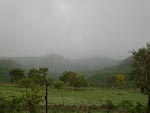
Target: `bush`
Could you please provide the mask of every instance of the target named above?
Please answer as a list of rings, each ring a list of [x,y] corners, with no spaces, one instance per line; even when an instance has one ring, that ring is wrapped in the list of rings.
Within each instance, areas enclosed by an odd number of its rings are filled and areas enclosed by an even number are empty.
[[[12,96],[9,98],[4,97],[1,93],[0,96],[0,113],[20,113],[21,109],[21,99],[17,97],[13,96]]]
[[[54,86],[57,90],[63,88],[64,84],[64,82],[62,81],[55,81],[53,85],[54,85]]]
[[[118,105],[118,109],[119,113],[121,112],[122,113],[136,113],[135,108],[135,107],[132,103],[132,102],[128,100],[125,100],[121,101]]]
[[[108,100],[106,100],[104,106],[105,107],[107,108],[107,113],[111,113],[110,112],[115,110],[116,107],[115,106],[112,101]]]
[[[144,106],[140,103],[137,103],[135,107],[135,109],[136,113],[146,113],[146,110],[148,110],[144,107],[146,106]]]
[[[39,92],[34,91],[36,92],[25,93],[22,97],[22,104],[24,108],[25,109],[31,113],[39,113],[40,109],[40,105],[39,105],[42,101],[42,96],[37,93]]]
[[[147,108],[140,103],[138,103],[135,105],[133,105],[131,101],[125,100],[121,101],[118,105],[118,113],[146,113]]]

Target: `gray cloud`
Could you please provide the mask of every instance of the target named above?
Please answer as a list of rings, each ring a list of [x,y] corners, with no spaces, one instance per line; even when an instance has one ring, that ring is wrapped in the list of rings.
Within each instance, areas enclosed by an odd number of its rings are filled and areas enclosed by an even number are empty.
[[[144,46],[146,42],[150,40],[150,0],[0,0],[0,56],[40,56],[51,53],[57,53],[69,57],[73,58],[91,56],[111,56],[117,58],[124,58],[130,55],[129,54],[128,51]]]

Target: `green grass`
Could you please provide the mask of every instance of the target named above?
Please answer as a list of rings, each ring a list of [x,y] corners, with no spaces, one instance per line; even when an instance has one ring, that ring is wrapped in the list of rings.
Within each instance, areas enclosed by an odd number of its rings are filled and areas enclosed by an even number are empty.
[[[132,89],[126,90],[128,89],[115,89],[97,88],[92,88],[84,90],[78,91],[66,89],[61,89],[57,91],[57,90],[53,88],[49,88],[48,96],[49,104],[51,105],[55,104],[74,105],[100,105],[104,104],[106,100],[111,100],[115,105],[123,100],[129,100],[133,102],[134,103],[140,102],[141,104],[145,104],[146,106],[147,100],[147,96],[141,94],[139,90]],[[11,95],[17,96],[21,96],[25,89],[21,88],[18,88],[14,86],[8,85],[2,85],[4,86],[0,86],[0,92],[5,95],[8,96],[13,96]],[[44,89],[41,93],[43,94],[43,99],[44,97]]]
[[[137,89],[115,89],[97,88],[91,88],[83,90],[79,90],[61,89],[57,91],[57,89],[51,87],[49,88],[48,97],[49,109],[49,113],[86,113],[88,112],[76,111],[79,109],[70,110],[72,109],[67,109],[59,107],[55,107],[53,106],[65,105],[66,107],[69,106],[78,106],[82,105],[87,106],[100,106],[104,104],[106,100],[110,100],[116,105],[123,100],[128,100],[134,103],[135,105],[138,101],[139,102],[144,105],[146,105],[147,101],[147,96],[140,93],[141,92]],[[25,89],[23,88],[19,88],[15,86],[10,84],[11,85],[6,84],[8,85],[0,85],[0,93],[4,94],[6,97],[15,96],[21,96],[25,91]],[[100,111],[97,109],[90,109],[91,113],[106,113],[106,111],[102,109],[100,109]],[[43,96],[43,100],[45,93],[44,88],[41,89],[44,89],[40,92]],[[42,105],[45,109],[44,104],[44,103],[41,103],[41,107]],[[51,104],[51,108],[50,106]]]
[[[49,104],[63,104],[63,101],[65,105],[80,105],[84,104],[85,105],[102,105],[106,100],[110,100],[114,102],[116,104],[122,101],[123,100],[129,100],[133,102],[134,103],[139,102],[143,104],[146,104],[146,100],[147,100],[146,96],[141,94],[138,90],[115,90],[100,88],[102,89],[91,89],[83,91],[79,91],[67,90],[64,89],[59,91],[55,91],[57,90],[52,88],[50,89],[49,90]]]

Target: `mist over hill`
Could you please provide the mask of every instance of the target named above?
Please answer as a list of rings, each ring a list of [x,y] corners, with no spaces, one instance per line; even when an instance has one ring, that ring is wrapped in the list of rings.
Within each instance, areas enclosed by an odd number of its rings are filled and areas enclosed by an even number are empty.
[[[1,58],[0,63],[0,73],[3,75],[7,74],[8,77],[8,71],[13,68],[19,67],[25,70],[28,70],[32,68],[44,67],[48,67],[51,74],[55,74],[52,76],[55,76],[56,74],[60,74],[65,71],[68,70],[74,71],[77,72],[86,74],[90,74],[90,72],[93,72],[99,69],[105,68],[108,67],[119,64],[120,61],[116,59],[105,57],[91,57],[87,58],[73,59],[66,58],[62,56],[55,54],[52,54],[41,57],[12,57],[5,59]],[[7,68],[7,69],[5,68],[6,66]],[[2,72],[5,71],[5,73]]]
[[[8,59],[0,59],[0,79],[6,79],[4,80],[9,79],[9,70],[13,69],[14,68],[23,68],[22,65],[21,65],[18,63],[12,60]]]
[[[130,79],[130,75],[132,71],[131,62],[132,64],[132,57],[129,57],[121,61],[117,64],[112,66],[107,66],[109,67],[102,68],[92,73],[91,77],[90,75],[88,79],[89,81],[92,85],[101,86],[107,86],[106,82],[107,80],[107,78],[118,75],[118,74],[122,74],[125,75],[126,80],[129,80]]]
[[[102,68],[96,71],[98,73],[108,72],[111,73],[127,73],[131,72],[132,68],[131,66],[132,62],[132,58],[130,57],[127,58],[121,61],[117,64],[112,66],[107,66],[109,67]]]
[[[113,59],[114,58],[97,57],[84,58],[78,59],[72,59],[66,58],[62,56],[55,54],[52,54],[41,57],[26,57],[12,58],[10,59],[22,65],[25,69],[29,69],[35,67],[48,67],[50,72],[54,72],[61,73],[66,70],[70,70],[80,72],[89,71],[93,71],[106,67],[114,65],[119,63],[119,60]]]

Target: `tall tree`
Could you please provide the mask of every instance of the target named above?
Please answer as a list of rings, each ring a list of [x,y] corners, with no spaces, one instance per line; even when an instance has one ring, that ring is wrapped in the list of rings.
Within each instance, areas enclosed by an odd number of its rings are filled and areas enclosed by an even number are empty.
[[[43,79],[40,74],[39,70],[35,68],[33,68],[29,70],[27,77],[32,80],[33,84],[36,85],[44,85],[44,83]]]
[[[19,81],[19,85],[20,87],[24,87],[26,89],[26,93],[27,93],[27,89],[32,87],[32,83],[31,79],[30,79],[26,77],[26,78],[23,79]]]
[[[40,75],[43,79],[46,83],[46,77],[48,74],[48,68],[46,67],[40,67],[38,71],[39,71]]]
[[[141,88],[141,92],[147,95],[148,97],[148,108],[147,113],[150,113],[150,44],[147,44],[147,46],[139,49],[138,51],[133,50],[132,52],[133,58],[133,65],[132,63],[133,70],[133,74],[134,74],[137,86],[139,86]]]
[[[64,82],[66,85],[73,86],[74,88],[81,87],[86,87],[87,85],[87,79],[86,81],[85,76],[77,74],[78,73],[70,71],[66,71],[62,74],[63,75],[59,77],[59,80]]]
[[[80,87],[86,87],[88,85],[87,80],[86,80],[84,75],[78,75],[76,81],[74,82],[74,86],[75,88]]]
[[[24,73],[24,71],[18,68],[14,69],[13,69],[9,71],[11,78],[14,82],[18,83],[18,81],[24,78],[25,78]]]
[[[59,77],[59,80],[64,82],[66,84],[70,86],[74,86],[74,85],[77,80],[77,73],[70,71],[66,71],[62,74],[63,75]]]
[[[48,83],[49,85],[48,81],[49,82],[46,76],[48,75],[48,68],[46,67],[41,67],[38,69],[34,69],[36,68],[31,69],[28,73],[28,77],[33,81],[35,85],[45,85],[45,93],[46,91],[45,99],[46,109],[46,113],[48,113]]]

